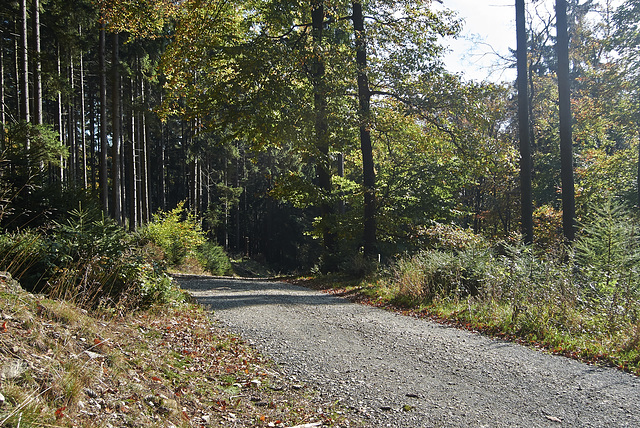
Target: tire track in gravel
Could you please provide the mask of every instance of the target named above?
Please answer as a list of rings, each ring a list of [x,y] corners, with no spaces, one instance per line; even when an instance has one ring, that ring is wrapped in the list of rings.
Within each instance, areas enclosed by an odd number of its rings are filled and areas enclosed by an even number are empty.
[[[374,308],[286,283],[184,276],[178,278],[180,285],[201,303],[214,311],[215,317],[281,366],[285,373],[318,390],[325,400],[338,401],[357,412],[371,427],[626,427],[640,427],[640,379],[614,369],[596,367],[463,330]]]

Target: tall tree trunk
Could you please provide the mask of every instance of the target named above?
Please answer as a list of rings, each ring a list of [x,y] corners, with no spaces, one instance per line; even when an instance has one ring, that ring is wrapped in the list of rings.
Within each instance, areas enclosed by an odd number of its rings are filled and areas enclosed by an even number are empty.
[[[77,148],[76,132],[77,130],[75,118],[75,87],[74,70],[73,55],[70,51],[69,58],[69,79],[71,92],[67,101],[68,125],[67,129],[68,135],[67,142],[68,140],[69,154],[69,177],[74,186],[77,184],[78,163],[77,158],[78,153]]]
[[[127,174],[129,178],[128,183],[128,201],[129,227],[131,231],[135,231],[138,225],[137,220],[138,216],[137,191],[136,150],[136,125],[134,105],[135,101],[135,83],[133,77],[130,80],[130,89],[131,87],[130,98],[131,107],[130,114],[130,129],[131,137],[127,145],[126,156]]]
[[[147,95],[146,93],[147,89],[144,81],[144,77],[141,77],[141,93],[142,97],[141,126],[142,135],[140,141],[141,145],[140,160],[141,188],[142,212],[142,222],[147,223],[150,219],[149,179],[148,168],[148,122],[146,117],[147,107]]]
[[[29,69],[28,62],[29,64],[28,47],[28,25],[27,2],[26,0],[21,0],[22,22],[22,68],[21,93],[22,117],[25,122],[31,122],[29,100]],[[29,141],[27,138],[26,145],[27,151],[29,148]]]
[[[575,209],[572,141],[572,117],[570,101],[569,54],[569,43],[567,19],[567,7],[566,0],[556,0],[557,49],[558,63],[559,120],[560,134],[561,168],[563,219],[563,230],[566,241],[571,242],[575,239]]]
[[[159,205],[162,210],[167,210],[166,195],[166,170],[165,166],[166,160],[166,155],[167,125],[162,121],[160,125],[161,127],[160,150],[157,174],[159,175],[160,184],[159,182]],[[160,101],[162,104],[162,93],[160,96]]]
[[[6,122],[5,101],[5,79],[4,56],[4,30],[0,34],[0,140],[4,141],[4,131]]]
[[[106,58],[106,42],[105,25],[104,22],[101,26],[99,34],[99,64],[100,86],[100,133],[99,137],[100,143],[100,148],[99,183],[102,207],[105,214],[109,214],[109,196],[108,173],[108,157],[107,153],[108,149],[107,130],[107,81]]]
[[[112,184],[113,188],[112,193],[112,214],[114,219],[120,224],[122,224],[122,215],[121,168],[121,126],[120,103],[120,92],[119,53],[119,38],[117,33],[113,33],[112,36],[112,127]]]
[[[524,0],[516,0],[516,21],[517,43],[517,76],[518,98],[519,141],[520,145],[520,173],[521,195],[521,223],[525,244],[533,244],[533,216],[532,183],[531,177],[532,165],[530,148],[529,111],[528,97],[527,46],[527,39],[525,15],[525,4]]]
[[[364,191],[364,222],[363,241],[365,258],[372,259],[376,254],[375,181],[375,176],[370,129],[370,101],[371,95],[368,82],[367,69],[366,37],[364,27],[364,19],[362,11],[362,2],[353,1],[353,21],[355,36],[358,93],[359,105],[360,138],[363,167]]]
[[[336,246],[335,237],[332,224],[335,213],[334,206],[330,201],[332,188],[331,179],[331,165],[329,153],[329,143],[327,113],[327,91],[325,79],[325,67],[322,46],[325,16],[324,5],[324,0],[314,0],[312,4],[312,32],[314,55],[311,72],[311,76],[313,84],[315,119],[316,146],[319,153],[317,164],[317,176],[322,198],[320,206],[322,221],[321,226],[323,238],[323,250],[322,271],[327,272],[337,270]]]
[[[89,123],[89,139],[90,149],[88,154],[90,175],[91,189],[95,191],[97,187],[96,186],[96,136],[95,132],[96,126],[96,113],[95,108],[96,104],[95,91],[95,83],[89,78],[90,83],[88,87],[89,92],[88,93],[89,115],[88,119]]]
[[[60,144],[63,145],[64,143],[64,135],[63,114],[63,110],[62,93],[59,89],[57,92],[57,110],[58,116],[57,120],[58,128],[58,136]],[[65,170],[64,165],[65,159],[61,154],[60,158],[59,175],[60,185],[63,186],[64,184],[64,172]],[[58,78],[62,81],[61,54],[60,47],[58,44],[57,51],[57,70]]]
[[[39,125],[43,124],[43,111],[42,88],[42,72],[40,30],[40,11],[39,0],[32,0],[32,16],[33,22],[32,27],[34,46],[34,65],[33,80],[34,96],[33,94],[34,104],[34,122]]]
[[[20,69],[20,62],[21,52],[19,36],[21,30],[19,27],[19,21],[16,19],[14,22],[14,34],[13,32],[14,40],[14,70],[15,74],[14,83],[15,81],[14,89],[16,104],[16,118],[22,118],[22,85],[20,82],[22,81]]]
[[[86,135],[86,119],[85,102],[84,69],[83,52],[79,51],[79,75],[80,97],[80,121],[81,141],[80,139],[81,147],[81,162],[82,178],[84,189],[88,189],[87,160]],[[82,37],[82,26],[78,29],[80,34]]]

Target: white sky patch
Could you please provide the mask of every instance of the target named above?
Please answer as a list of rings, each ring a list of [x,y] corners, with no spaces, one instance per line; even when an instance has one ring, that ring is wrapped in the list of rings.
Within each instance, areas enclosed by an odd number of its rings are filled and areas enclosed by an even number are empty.
[[[472,80],[498,82],[511,82],[515,80],[516,72],[515,67],[509,69],[507,60],[512,59],[509,49],[516,49],[515,10],[515,0],[442,0],[442,6],[435,2],[433,7],[440,8],[444,7],[457,12],[459,17],[464,20],[462,32],[458,39],[444,41],[451,51],[445,56],[444,61],[448,70],[463,75],[466,80]],[[541,0],[535,3],[539,13],[543,15],[554,14],[555,0]],[[533,4],[531,0],[526,0],[526,8],[532,13]],[[613,0],[613,6],[621,4],[623,0]],[[605,4],[603,0],[599,3]]]

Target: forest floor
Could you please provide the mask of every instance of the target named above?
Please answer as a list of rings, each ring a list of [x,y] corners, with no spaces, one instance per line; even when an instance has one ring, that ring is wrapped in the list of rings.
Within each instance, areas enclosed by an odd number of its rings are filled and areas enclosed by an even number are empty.
[[[367,305],[355,304],[344,298],[277,281],[224,279],[190,276],[178,279],[183,288],[212,311],[220,322],[276,362],[286,376],[319,392],[322,401],[336,403],[363,419],[366,426],[376,427],[559,426],[591,427],[614,426],[640,426],[640,378],[612,368],[597,367],[521,345]]]
[[[26,292],[8,276],[0,276],[0,427],[54,426],[59,427],[214,427],[275,427],[360,426],[354,418],[350,418],[337,406],[322,400],[311,388],[285,375],[268,359],[249,346],[238,336],[230,333],[197,304],[182,304],[155,307],[148,310],[125,314],[114,312],[87,312],[67,302],[52,300]]]

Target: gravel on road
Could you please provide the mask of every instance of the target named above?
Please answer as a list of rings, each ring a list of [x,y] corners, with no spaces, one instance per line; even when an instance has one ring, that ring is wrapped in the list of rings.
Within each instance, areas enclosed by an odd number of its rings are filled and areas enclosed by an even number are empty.
[[[194,277],[178,278],[180,285],[202,304],[212,309],[216,318],[277,363],[287,375],[315,389],[326,399],[339,403],[355,412],[372,427],[640,427],[640,378],[614,369],[597,367],[471,332],[351,302],[345,299],[282,282]]]

